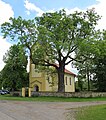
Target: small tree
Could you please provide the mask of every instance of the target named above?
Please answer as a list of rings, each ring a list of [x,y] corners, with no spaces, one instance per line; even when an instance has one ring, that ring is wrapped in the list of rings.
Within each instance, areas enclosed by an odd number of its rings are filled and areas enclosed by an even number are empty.
[[[23,49],[18,45],[14,45],[12,46],[11,46],[9,50],[5,55],[3,59],[6,65],[4,67],[1,73],[2,80],[2,84],[4,88],[9,88],[13,90],[16,90],[23,87],[24,86],[28,85],[28,75],[26,69],[27,62],[27,58]]]

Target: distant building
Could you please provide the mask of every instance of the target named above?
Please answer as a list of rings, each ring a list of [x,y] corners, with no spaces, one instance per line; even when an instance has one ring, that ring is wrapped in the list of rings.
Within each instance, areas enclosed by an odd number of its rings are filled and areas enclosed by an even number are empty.
[[[29,85],[32,91],[49,91],[53,92],[54,91],[58,91],[58,74],[56,72],[51,74],[49,74],[46,72],[39,72],[35,69],[35,65],[33,64],[31,64],[30,72],[29,76],[30,75]],[[76,75],[68,70],[66,68],[65,71],[64,80],[65,88],[65,92],[75,92],[75,77]]]

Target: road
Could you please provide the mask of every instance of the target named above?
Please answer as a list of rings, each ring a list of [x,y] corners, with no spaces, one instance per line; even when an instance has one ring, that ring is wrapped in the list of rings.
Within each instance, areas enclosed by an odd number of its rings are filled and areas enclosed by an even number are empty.
[[[18,101],[14,101],[0,100],[0,120],[67,120],[67,116],[66,118],[68,112],[69,112],[71,108],[75,108],[85,106],[95,105],[102,104],[106,104],[106,101],[96,102],[32,102]],[[73,117],[69,120],[74,120],[73,116],[70,117]]]

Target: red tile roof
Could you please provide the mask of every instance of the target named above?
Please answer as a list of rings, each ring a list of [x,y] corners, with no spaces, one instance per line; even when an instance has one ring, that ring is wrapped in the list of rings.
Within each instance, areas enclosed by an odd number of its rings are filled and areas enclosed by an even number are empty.
[[[68,74],[76,76],[76,74],[75,74],[70,71],[66,69],[63,71]]]

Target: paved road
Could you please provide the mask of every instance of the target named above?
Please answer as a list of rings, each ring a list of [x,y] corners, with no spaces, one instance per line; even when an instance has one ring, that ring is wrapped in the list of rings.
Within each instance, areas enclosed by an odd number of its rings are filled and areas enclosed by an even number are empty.
[[[106,104],[106,101],[98,102],[31,102],[15,101],[9,101],[1,100],[0,103],[0,120],[66,120],[66,116],[70,109],[70,108],[74,108],[84,106],[100,104]],[[70,119],[73,120],[75,119]]]

